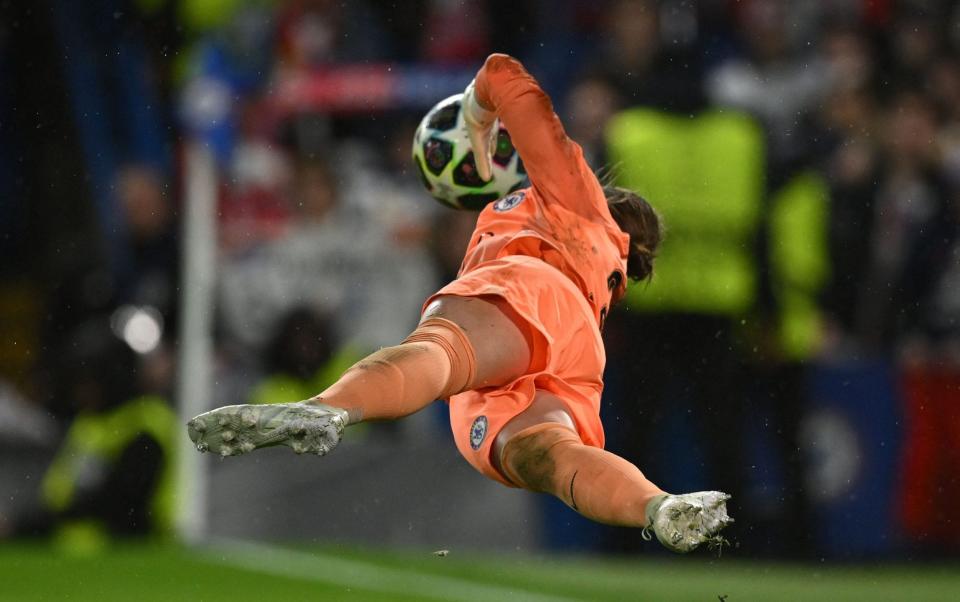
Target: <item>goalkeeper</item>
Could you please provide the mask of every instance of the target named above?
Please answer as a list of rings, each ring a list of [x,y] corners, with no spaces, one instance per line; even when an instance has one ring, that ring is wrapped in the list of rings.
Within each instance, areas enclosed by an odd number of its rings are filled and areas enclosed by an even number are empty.
[[[282,443],[299,453],[327,454],[339,441],[343,427],[363,421],[398,419],[418,411],[439,398],[448,400],[454,437],[460,453],[481,473],[505,485],[554,494],[581,515],[606,524],[644,528],[643,536],[652,531],[665,547],[681,553],[718,539],[718,532],[732,521],[725,512],[728,495],[714,491],[675,495],[665,493],[630,462],[603,450],[604,435],[599,413],[605,355],[600,333],[608,309],[623,296],[627,279],[648,280],[662,232],[657,214],[643,198],[625,189],[602,186],[585,161],[580,147],[568,138],[547,96],[516,59],[496,53],[490,56],[462,97],[462,107],[480,177],[489,180],[492,143],[497,117],[503,122],[526,167],[532,186],[496,201],[482,210],[457,279],[427,299],[419,326],[401,344],[377,351],[348,369],[337,383],[307,401],[269,406],[238,405],[219,408],[192,419],[187,428],[198,449],[228,456]]]

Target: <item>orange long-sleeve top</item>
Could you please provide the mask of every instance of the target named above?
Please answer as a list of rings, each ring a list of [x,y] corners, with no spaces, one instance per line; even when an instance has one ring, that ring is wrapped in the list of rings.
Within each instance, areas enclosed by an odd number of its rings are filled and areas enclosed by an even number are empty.
[[[524,164],[532,185],[490,204],[481,212],[460,270],[461,275],[488,261],[510,255],[524,255],[538,258],[559,270],[575,283],[593,310],[597,323],[601,325],[614,296],[621,296],[626,283],[626,264],[630,237],[621,230],[610,214],[601,184],[584,158],[582,149],[567,136],[547,94],[517,60],[502,54],[492,54],[475,77],[476,101],[498,114]]]

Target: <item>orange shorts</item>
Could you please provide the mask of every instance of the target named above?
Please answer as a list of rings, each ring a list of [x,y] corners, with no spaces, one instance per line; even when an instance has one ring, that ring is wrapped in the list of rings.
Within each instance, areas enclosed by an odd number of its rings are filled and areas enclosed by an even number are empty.
[[[507,256],[481,265],[446,286],[425,302],[424,309],[439,296],[492,297],[509,305],[515,312],[514,320],[522,320],[533,343],[530,367],[525,375],[504,386],[464,392],[449,398],[451,424],[457,447],[466,460],[483,474],[508,486],[512,486],[491,463],[492,445],[500,431],[507,422],[528,408],[538,390],[550,392],[564,402],[584,444],[603,448],[604,434],[599,415],[605,354],[600,333],[586,299],[570,279],[553,267],[539,259],[523,256]]]

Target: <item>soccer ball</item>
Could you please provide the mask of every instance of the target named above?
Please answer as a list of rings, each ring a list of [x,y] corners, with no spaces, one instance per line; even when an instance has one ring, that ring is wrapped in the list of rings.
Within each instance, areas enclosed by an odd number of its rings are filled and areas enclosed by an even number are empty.
[[[526,172],[506,130],[498,125],[497,141],[492,163],[492,177],[490,181],[482,181],[477,170],[461,108],[462,94],[456,94],[440,102],[429,111],[419,125],[414,137],[412,152],[415,165],[427,190],[434,198],[448,206],[459,209],[480,210],[489,203],[523,187],[526,182]]]

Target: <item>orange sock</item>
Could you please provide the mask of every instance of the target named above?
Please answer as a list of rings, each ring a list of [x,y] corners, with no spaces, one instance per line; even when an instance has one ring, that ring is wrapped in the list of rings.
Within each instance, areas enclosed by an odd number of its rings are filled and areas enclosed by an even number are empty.
[[[395,419],[414,413],[437,399],[443,399],[467,389],[474,379],[476,371],[476,361],[473,349],[466,336],[457,324],[442,318],[427,319],[400,345],[381,349],[349,368],[337,382],[312,399],[336,407],[348,409],[351,424],[364,420]]]
[[[501,457],[501,466],[506,476],[516,484],[531,490],[550,493],[587,518],[609,525],[641,527],[646,526],[646,505],[654,498],[665,493],[645,477],[637,467],[622,458],[601,449],[584,445],[576,433],[564,426],[556,423],[543,423],[520,431],[505,444]]]

